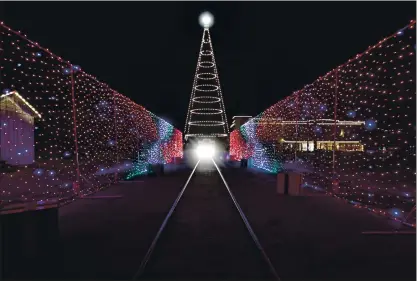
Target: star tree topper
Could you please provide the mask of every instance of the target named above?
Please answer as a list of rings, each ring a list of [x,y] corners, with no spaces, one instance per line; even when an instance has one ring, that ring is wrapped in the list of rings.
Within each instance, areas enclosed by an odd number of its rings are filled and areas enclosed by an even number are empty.
[[[206,11],[206,12],[201,13],[199,17],[199,22],[202,27],[207,29],[211,27],[214,23],[214,17],[211,13]]]

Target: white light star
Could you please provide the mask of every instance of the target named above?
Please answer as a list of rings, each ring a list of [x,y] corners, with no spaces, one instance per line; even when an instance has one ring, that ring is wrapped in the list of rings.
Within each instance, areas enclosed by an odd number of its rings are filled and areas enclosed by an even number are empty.
[[[202,27],[206,28],[210,28],[214,23],[214,16],[209,12],[203,12],[199,17],[199,22]]]

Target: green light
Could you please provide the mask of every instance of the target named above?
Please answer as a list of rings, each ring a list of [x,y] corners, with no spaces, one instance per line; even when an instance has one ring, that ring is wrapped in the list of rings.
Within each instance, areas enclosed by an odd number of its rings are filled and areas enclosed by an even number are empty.
[[[148,165],[146,162],[140,161],[138,163],[134,163],[132,170],[126,177],[126,180],[129,180],[137,176],[144,175],[148,173]]]

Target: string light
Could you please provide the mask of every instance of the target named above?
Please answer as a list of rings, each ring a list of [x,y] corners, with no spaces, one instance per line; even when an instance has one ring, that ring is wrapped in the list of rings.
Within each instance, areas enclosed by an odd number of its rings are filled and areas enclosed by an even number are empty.
[[[151,163],[168,164],[176,157],[182,157],[182,133],[168,123],[82,70],[80,66],[71,64],[17,32],[1,23],[0,28],[0,92],[0,137],[0,160],[12,165],[16,168],[0,174],[0,202],[4,204],[37,200],[41,197],[43,201],[71,199],[79,195],[89,194],[113,183],[123,176],[128,176],[142,171]],[[158,152],[158,156],[154,155],[146,150]]]
[[[217,91],[219,90],[219,86],[215,85],[205,84],[201,84],[203,85],[196,85],[195,88],[196,91],[204,92],[208,92]],[[204,89],[204,87],[208,88],[209,89]]]
[[[209,80],[214,79],[218,76],[216,74],[212,73],[199,73],[198,75],[197,73],[197,78],[203,80]]]
[[[206,96],[198,96],[200,97],[195,97],[193,100],[194,103],[215,103],[220,102],[220,98],[216,97]]]
[[[309,171],[304,178],[304,186],[314,186],[359,207],[363,207],[373,212],[399,219],[398,214],[410,212],[415,204],[415,155],[415,92],[415,21],[411,21],[409,25],[360,54],[303,88],[275,104],[231,133],[230,144],[232,156],[237,159],[250,158],[255,166],[271,171],[273,159],[279,162],[277,171],[290,167],[297,170]],[[414,220],[409,223],[415,227]],[[397,209],[396,213],[388,210]]]
[[[198,65],[199,67],[204,68],[211,68],[215,66],[216,65],[212,62],[200,62]]]
[[[200,23],[204,28],[197,64],[186,120],[185,129],[185,138],[192,137],[227,137],[229,133],[219,78],[209,31],[209,27],[214,23],[214,19],[210,13],[203,13],[200,17]]]
[[[223,111],[219,109],[207,108],[200,108],[196,109],[192,109],[191,112],[193,114],[203,114],[207,115],[214,114],[222,114],[223,112]]]
[[[224,126],[224,122],[220,121],[191,121],[190,120],[189,125],[196,126],[205,126],[203,127],[212,126]]]
[[[216,138],[226,137],[229,135],[225,134],[212,134],[208,135],[204,134],[188,134],[189,137],[196,137],[200,138],[201,137]]]

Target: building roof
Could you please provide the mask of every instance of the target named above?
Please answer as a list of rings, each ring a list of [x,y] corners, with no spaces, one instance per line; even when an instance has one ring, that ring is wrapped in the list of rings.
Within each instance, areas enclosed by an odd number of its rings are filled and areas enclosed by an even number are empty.
[[[37,117],[41,118],[41,114],[25,99],[16,91],[11,91],[5,94],[0,95],[0,99],[7,97],[9,97],[13,95],[22,101]]]
[[[232,119],[239,118],[250,118],[253,116],[233,116]]]

